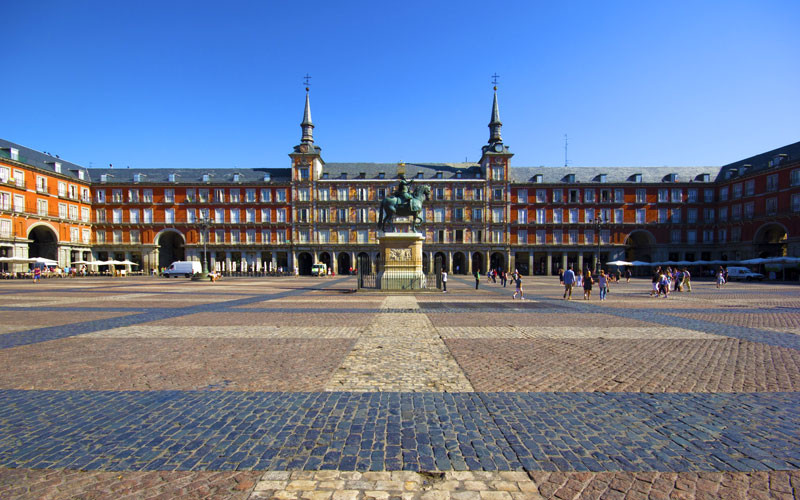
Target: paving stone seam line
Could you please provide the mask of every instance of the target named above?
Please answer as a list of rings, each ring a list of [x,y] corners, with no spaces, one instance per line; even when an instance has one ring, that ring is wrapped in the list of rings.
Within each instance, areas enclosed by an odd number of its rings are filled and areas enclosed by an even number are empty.
[[[76,336],[103,330],[134,325],[159,320],[181,317],[201,312],[222,312],[243,305],[299,295],[320,289],[329,288],[347,278],[342,278],[326,283],[321,287],[292,289],[273,294],[254,296],[229,301],[210,304],[200,304],[183,308],[162,308],[132,315],[34,329],[7,333],[0,336],[0,349],[5,349]]]

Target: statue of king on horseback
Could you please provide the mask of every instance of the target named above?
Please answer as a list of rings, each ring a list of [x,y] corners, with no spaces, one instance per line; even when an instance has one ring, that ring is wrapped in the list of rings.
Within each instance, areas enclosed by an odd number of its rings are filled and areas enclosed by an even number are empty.
[[[418,232],[417,224],[423,222],[419,215],[422,210],[423,202],[431,194],[431,188],[426,185],[416,187],[413,193],[409,190],[413,183],[413,179],[407,181],[405,176],[401,174],[397,188],[391,195],[381,200],[379,224],[380,230],[386,232],[387,225],[394,231],[394,217],[398,216],[402,217],[411,216],[411,232]]]

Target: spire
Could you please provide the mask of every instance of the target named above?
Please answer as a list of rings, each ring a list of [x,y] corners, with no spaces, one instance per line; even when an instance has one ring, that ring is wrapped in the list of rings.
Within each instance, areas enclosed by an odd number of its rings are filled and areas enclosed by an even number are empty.
[[[501,132],[502,123],[499,117],[499,110],[497,96],[497,87],[494,85],[494,96],[491,116],[491,120],[489,124],[490,132],[489,144],[502,143]]]
[[[309,88],[306,86],[306,94],[305,107],[304,111],[303,120],[301,124],[302,131],[302,135],[301,144],[313,144],[313,130],[314,126],[312,122],[310,108]]]

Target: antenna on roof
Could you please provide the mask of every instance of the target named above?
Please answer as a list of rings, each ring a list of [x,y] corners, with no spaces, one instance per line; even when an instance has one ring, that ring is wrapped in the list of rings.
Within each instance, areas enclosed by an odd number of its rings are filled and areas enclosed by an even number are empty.
[[[564,136],[565,141],[564,148],[565,159],[564,166],[567,167],[568,165],[568,137],[566,133]]]

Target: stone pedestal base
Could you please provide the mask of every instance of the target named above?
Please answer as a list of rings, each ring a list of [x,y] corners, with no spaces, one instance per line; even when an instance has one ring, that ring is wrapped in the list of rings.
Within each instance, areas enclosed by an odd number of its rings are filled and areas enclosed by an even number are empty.
[[[385,233],[379,232],[378,237],[381,254],[382,270],[378,273],[377,280],[381,290],[410,290],[427,288],[425,276],[422,267],[422,244],[424,237],[417,233]]]

